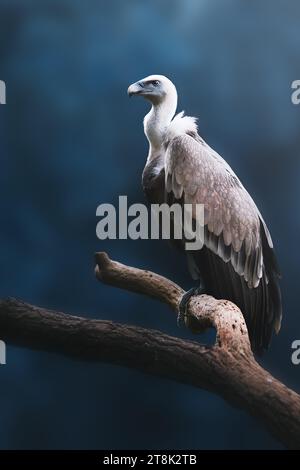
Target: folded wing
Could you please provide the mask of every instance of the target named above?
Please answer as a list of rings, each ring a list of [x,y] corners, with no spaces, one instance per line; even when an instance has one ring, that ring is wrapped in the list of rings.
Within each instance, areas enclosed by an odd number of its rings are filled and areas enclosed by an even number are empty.
[[[279,272],[274,254],[272,241],[268,229],[251,197],[227,163],[196,134],[190,135],[184,134],[173,138],[167,144],[165,160],[165,183],[167,199],[182,203],[203,204],[205,229],[204,248],[198,251],[188,252],[189,264],[192,275],[203,279],[206,289],[214,296],[231,300],[237,304],[244,313],[253,347],[258,351],[268,346],[273,329],[279,332],[281,320],[281,300],[278,282]]]

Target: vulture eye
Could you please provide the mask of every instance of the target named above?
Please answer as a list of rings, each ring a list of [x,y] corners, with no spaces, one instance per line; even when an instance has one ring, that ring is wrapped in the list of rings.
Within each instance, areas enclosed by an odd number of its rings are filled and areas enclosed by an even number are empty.
[[[157,80],[150,80],[145,83],[151,85],[152,85],[156,87],[157,86],[161,83]]]

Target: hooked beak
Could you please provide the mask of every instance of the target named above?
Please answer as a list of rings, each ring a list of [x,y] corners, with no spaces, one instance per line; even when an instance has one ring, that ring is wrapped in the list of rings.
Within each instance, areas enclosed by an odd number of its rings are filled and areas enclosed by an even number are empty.
[[[142,94],[144,90],[145,92],[142,82],[138,82],[131,84],[128,88],[127,92],[129,97],[140,94]]]

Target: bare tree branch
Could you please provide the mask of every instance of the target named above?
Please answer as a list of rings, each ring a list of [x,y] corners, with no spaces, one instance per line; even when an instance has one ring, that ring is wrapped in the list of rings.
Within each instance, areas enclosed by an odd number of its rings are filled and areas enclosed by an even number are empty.
[[[186,324],[193,332],[200,332],[209,327],[215,327],[217,334],[216,345],[229,350],[239,351],[239,353],[249,356],[253,356],[249,340],[247,329],[243,315],[236,305],[229,301],[225,300],[217,300],[207,294],[191,298],[189,305],[189,315],[186,320]],[[178,285],[162,276],[152,272],[123,265],[123,264],[110,260],[107,254],[102,252],[95,255],[96,266],[95,271],[96,276],[101,282],[134,292],[140,293],[156,299],[169,305],[173,311],[177,314],[180,301],[185,292]]]
[[[300,396],[275,379],[256,362],[251,351],[246,326],[240,310],[233,304],[227,301],[219,301],[209,296],[203,295],[192,299],[189,308],[189,315],[186,322],[188,327],[195,331],[200,331],[210,326],[214,327],[218,333],[215,347],[204,347],[193,341],[187,341],[166,335],[160,332],[111,322],[77,317],[36,307],[14,299],[0,301],[0,334],[1,338],[14,344],[31,348],[52,351],[83,360],[101,361],[125,366],[208,390],[221,396],[230,403],[243,409],[260,420],[269,430],[276,437],[289,448],[300,448]],[[184,291],[177,285],[165,278],[154,273],[126,266],[110,260],[106,254],[99,252],[96,256],[96,275],[101,282],[153,297],[167,304],[177,313],[178,306]]]

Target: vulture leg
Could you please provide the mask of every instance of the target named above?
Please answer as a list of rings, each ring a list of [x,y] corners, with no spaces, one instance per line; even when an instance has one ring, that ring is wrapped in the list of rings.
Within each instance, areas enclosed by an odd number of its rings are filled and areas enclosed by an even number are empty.
[[[183,295],[179,305],[179,312],[177,318],[177,326],[179,327],[184,326],[184,321],[187,314],[189,300],[194,296],[200,295],[205,293],[204,291],[204,287],[200,285],[199,287],[194,287],[190,289]]]

